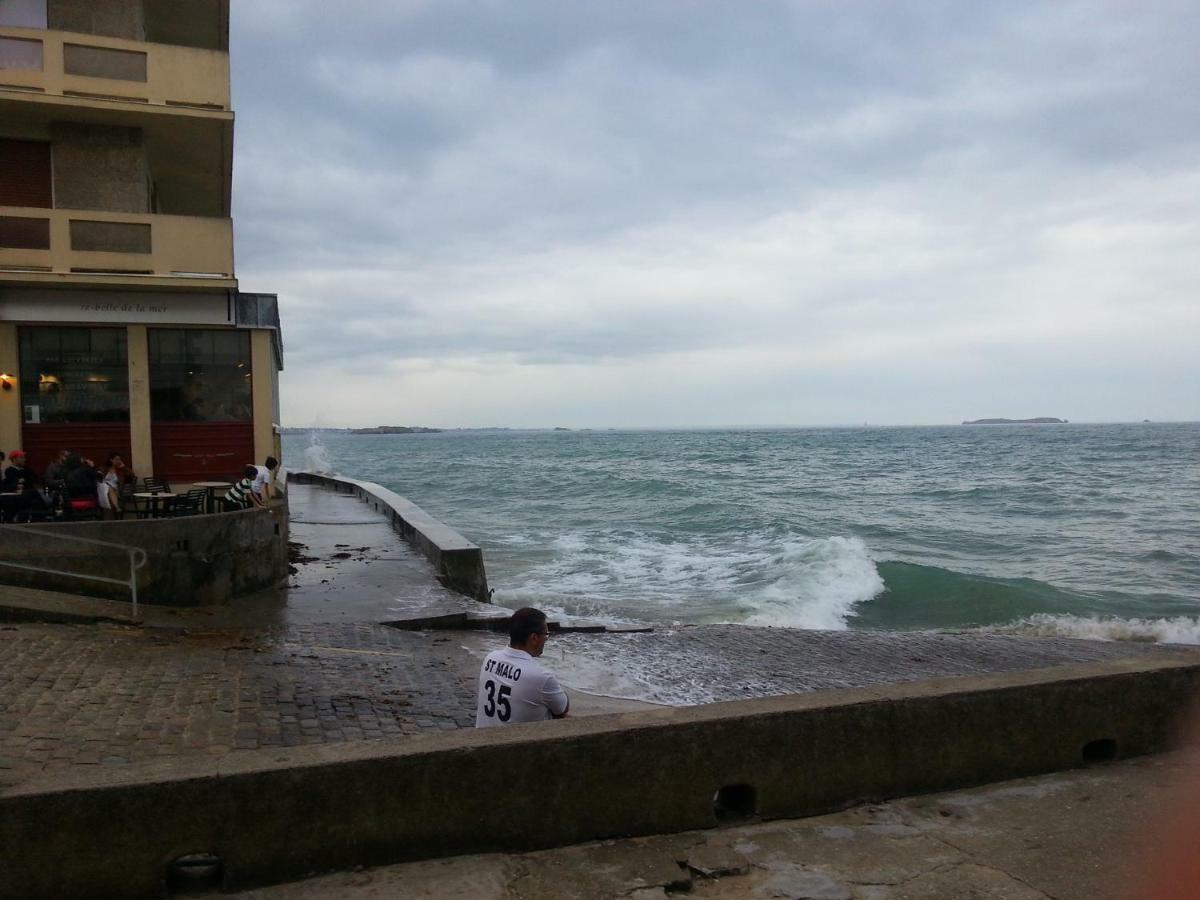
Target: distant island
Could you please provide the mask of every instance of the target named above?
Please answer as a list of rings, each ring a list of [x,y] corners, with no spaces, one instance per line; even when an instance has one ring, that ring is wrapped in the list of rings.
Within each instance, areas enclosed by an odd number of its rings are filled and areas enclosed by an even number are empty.
[[[353,429],[349,430],[351,434],[418,434],[441,433],[442,429],[413,426],[391,426],[383,425],[374,427]]]
[[[995,418],[986,418],[969,421],[963,421],[962,425],[993,425],[1016,424],[1068,424],[1068,420],[1052,417],[1035,417],[1037,418],[1019,419]]]

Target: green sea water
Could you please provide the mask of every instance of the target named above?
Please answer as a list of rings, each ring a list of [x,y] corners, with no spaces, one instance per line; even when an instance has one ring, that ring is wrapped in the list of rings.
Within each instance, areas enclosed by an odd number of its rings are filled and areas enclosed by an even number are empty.
[[[414,501],[482,546],[496,602],[623,622],[670,623],[726,622],[822,629],[982,629],[1200,643],[1200,423],[1121,425],[988,426],[664,431],[457,431],[423,435],[290,434],[284,437],[285,466],[325,470],[380,483]]]

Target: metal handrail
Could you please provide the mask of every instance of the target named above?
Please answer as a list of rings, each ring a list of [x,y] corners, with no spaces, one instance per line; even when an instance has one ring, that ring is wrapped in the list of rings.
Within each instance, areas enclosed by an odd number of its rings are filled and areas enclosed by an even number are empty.
[[[122,550],[128,554],[130,566],[130,577],[126,580],[30,565],[0,560],[0,565],[23,570],[91,580],[127,586],[131,591],[132,614],[133,619],[138,619],[137,572],[147,563],[147,555],[145,549],[122,544],[71,535],[56,534],[30,525],[17,526],[11,525],[0,525],[0,529],[17,531],[21,533],[35,532],[40,535],[56,539]]]

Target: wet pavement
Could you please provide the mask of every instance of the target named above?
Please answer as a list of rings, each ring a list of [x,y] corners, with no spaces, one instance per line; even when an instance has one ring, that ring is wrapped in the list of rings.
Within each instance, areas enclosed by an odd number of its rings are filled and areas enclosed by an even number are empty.
[[[266,633],[213,630],[185,632],[110,626],[19,625],[0,628],[0,785],[64,766],[121,766],[155,759],[205,756],[308,744],[394,738],[473,725],[474,672],[448,661],[447,638],[374,625],[329,624],[293,627]]]
[[[936,678],[1019,671],[1075,663],[1097,662],[1134,656],[1189,652],[1200,653],[1200,648],[976,633],[888,632],[851,631],[829,632],[727,625],[704,625],[626,634],[573,634],[556,636],[548,646],[543,659],[565,682],[596,693],[638,697],[659,703],[682,705],[916,681]]]
[[[0,786],[60,767],[112,767],[152,760],[260,752],[281,746],[397,739],[472,725],[478,659],[505,639],[494,632],[407,631],[382,625],[382,621],[456,613],[495,614],[500,611],[441,588],[428,562],[398,537],[384,519],[353,497],[310,486],[291,485],[291,534],[297,561],[289,586],[217,608],[172,610],[145,607],[145,625],[0,624]],[[1158,646],[989,635],[812,632],[731,626],[702,626],[633,634],[555,634],[544,658],[572,693],[574,715],[638,708],[640,704],[620,697],[679,704],[1024,669],[1160,652]]]
[[[290,540],[303,546],[299,551],[313,560],[297,565],[279,613],[287,624],[327,622],[380,622],[409,615],[432,615],[479,610],[483,606],[444,587],[436,581],[429,562],[401,538],[382,517],[353,495],[336,493],[317,486],[292,483],[289,488]]]
[[[291,537],[301,558],[287,588],[241,599],[226,607],[182,609],[145,607],[142,627],[109,624],[0,624],[0,785],[66,766],[93,767],[125,766],[143,761],[261,751],[275,747],[403,737],[473,725],[475,658],[446,635],[398,630],[378,623],[414,610],[449,612],[475,610],[479,605],[438,585],[430,564],[355,498],[305,486],[291,485]]]

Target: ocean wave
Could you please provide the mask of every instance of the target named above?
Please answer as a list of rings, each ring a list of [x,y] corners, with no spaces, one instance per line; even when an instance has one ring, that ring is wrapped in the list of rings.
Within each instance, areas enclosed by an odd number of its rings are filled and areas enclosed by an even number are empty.
[[[992,632],[1024,635],[1070,637],[1094,640],[1144,642],[1195,645],[1200,644],[1200,617],[1181,616],[1158,619],[1065,615],[1036,614],[1016,622],[984,629]]]
[[[606,611],[603,617],[621,621],[738,622],[752,625],[844,630],[855,607],[885,588],[865,543],[859,538],[838,536],[823,538],[780,537],[766,532],[737,536],[735,541],[706,539],[666,541],[642,534],[621,531],[587,535],[573,531],[549,542],[552,557],[522,571],[519,578],[505,585],[498,580],[497,603],[539,605],[578,616],[584,609]]]
[[[755,610],[745,620],[746,624],[826,630],[847,629],[847,622],[857,606],[883,592],[885,585],[863,541],[853,537],[832,536],[828,538],[788,542],[768,565],[768,571],[774,573],[773,581],[748,597],[741,605]]]
[[[310,444],[304,450],[304,470],[312,473],[330,475],[337,474],[327,448],[322,442],[317,434],[313,433],[310,438]]]
[[[877,565],[886,589],[854,610],[853,626],[872,629],[905,630],[990,626],[1016,621],[1039,614],[1082,614],[1096,606],[1097,598],[1030,578],[1005,578],[962,572],[936,566],[889,560]]]

